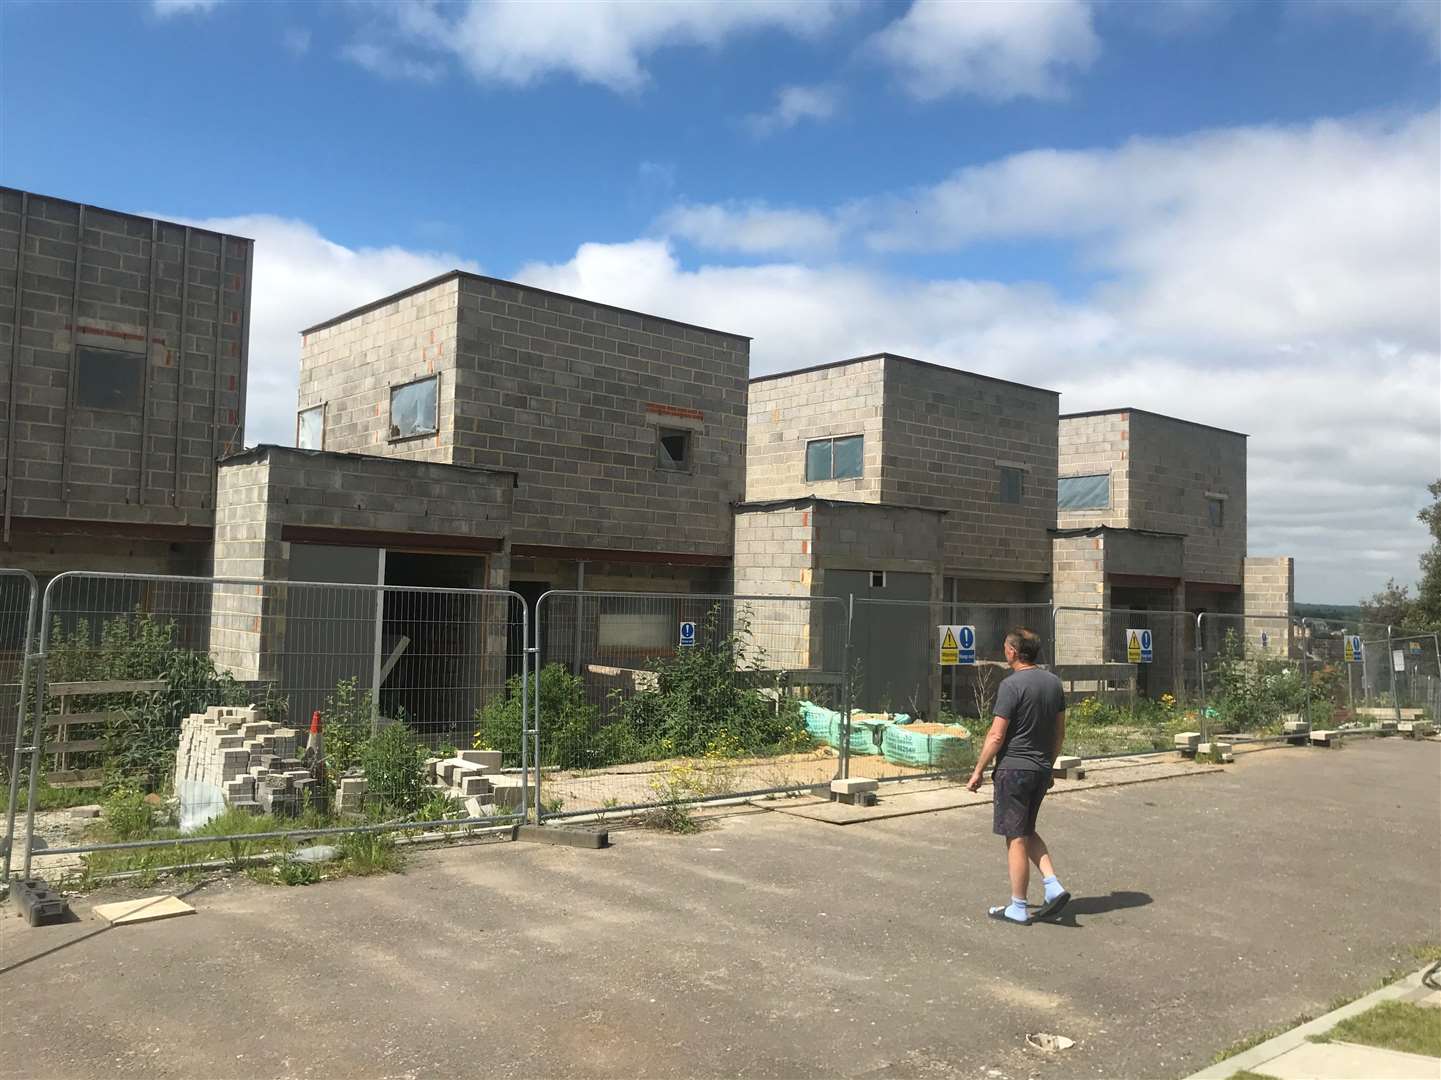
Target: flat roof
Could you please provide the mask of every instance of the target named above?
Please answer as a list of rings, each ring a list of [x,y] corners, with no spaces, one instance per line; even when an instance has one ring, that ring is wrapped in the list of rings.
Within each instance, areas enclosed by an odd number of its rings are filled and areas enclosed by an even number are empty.
[[[750,342],[751,337],[685,322],[651,313],[638,311],[537,287],[527,284],[454,269],[332,317],[300,331],[304,335],[338,324],[388,304],[453,280],[465,279],[499,285],[557,298],[623,314],[654,320],[681,327]]]
[[[254,238],[219,231],[164,218],[157,218],[127,211],[116,210],[90,203],[84,203],[63,197],[25,190],[0,184],[0,191],[61,203],[76,207],[84,207],[105,213],[140,221],[156,221],[179,228],[189,228],[194,231],[220,237],[244,240],[253,244]]]
[[[850,508],[868,508],[882,510],[899,510],[920,511],[945,515],[949,510],[901,504],[838,499],[808,495],[785,499],[750,501],[743,501],[732,504],[735,511],[774,509],[798,507],[802,505],[817,505]]]
[[[1207,424],[1159,413],[1149,410],[1131,407],[1113,408],[1061,414],[1059,420],[1126,413],[1137,413],[1173,422],[1197,427],[1243,438],[1249,438],[1248,434]]]
[[[239,463],[256,460],[275,451],[318,458],[350,459],[387,462],[402,465],[435,465],[469,472],[511,477],[518,484],[518,472],[444,462],[434,462],[383,455],[336,451],[303,449],[295,447],[263,443],[237,451],[219,460],[221,464]]]
[[[887,359],[900,361],[918,366],[1025,389],[1060,396],[1060,392],[1045,388],[927,361],[885,351],[751,378],[750,383],[768,381],[875,360]]]

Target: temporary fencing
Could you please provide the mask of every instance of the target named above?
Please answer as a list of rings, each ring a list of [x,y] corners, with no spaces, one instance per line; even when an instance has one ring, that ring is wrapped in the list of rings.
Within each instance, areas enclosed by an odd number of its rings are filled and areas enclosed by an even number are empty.
[[[0,858],[3,862],[0,884],[8,881],[16,830],[17,814],[22,802],[27,800],[28,784],[22,785],[25,760],[21,753],[30,732],[26,707],[30,700],[28,692],[29,658],[34,644],[39,596],[36,580],[29,572],[16,569],[0,569],[0,768],[3,772],[3,785],[6,795],[4,832]]]
[[[852,678],[856,708],[848,734],[849,775],[891,780],[957,774],[970,770],[990,721],[999,682],[1009,673],[1004,656],[1004,638],[1014,628],[1029,627],[1040,635],[1043,650],[1039,663],[1052,664],[1052,610],[1049,604],[979,603],[856,598],[852,607]]]
[[[1426,719],[1434,722],[1441,718],[1441,643],[1435,633],[1405,635],[1397,634],[1363,641],[1362,681],[1364,705],[1358,708],[1359,716],[1373,721]]]
[[[537,601],[537,681],[534,756],[537,763],[535,804],[550,818],[798,789],[830,781],[845,767],[807,727],[805,704],[845,714],[849,700],[847,652],[849,619],[846,602],[836,598],[554,591]]]
[[[308,834],[425,829],[517,819],[525,815],[530,784],[524,717],[528,714],[528,615],[523,599],[509,591],[126,574],[66,573],[51,580],[44,593],[34,670],[33,706],[44,727],[31,749],[32,782],[60,802],[104,795],[110,814],[102,832],[44,850],[46,857],[163,846],[180,860],[237,833],[249,843],[297,832]],[[477,717],[487,714],[486,753],[474,753]],[[26,873],[34,845],[33,817],[27,826]],[[452,781],[446,792],[427,785],[427,778]]]

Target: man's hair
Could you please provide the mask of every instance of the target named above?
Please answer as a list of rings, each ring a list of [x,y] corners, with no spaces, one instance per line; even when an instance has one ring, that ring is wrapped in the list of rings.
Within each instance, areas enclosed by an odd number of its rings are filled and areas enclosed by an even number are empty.
[[[1040,636],[1033,630],[1023,627],[1017,627],[1010,631],[1005,638],[1005,643],[1015,649],[1021,661],[1030,664],[1035,664],[1041,655],[1042,642]]]

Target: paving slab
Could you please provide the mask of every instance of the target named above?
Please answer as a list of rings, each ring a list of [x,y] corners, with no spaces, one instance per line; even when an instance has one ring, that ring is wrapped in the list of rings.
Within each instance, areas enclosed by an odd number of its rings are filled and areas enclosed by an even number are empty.
[[[195,908],[174,896],[153,896],[139,899],[114,902],[95,906],[93,910],[94,915],[113,926],[151,922],[195,913]]]
[[[1340,1042],[1330,1043],[1312,1043],[1308,1042],[1268,1061],[1259,1068],[1260,1074],[1282,1080],[1441,1080],[1441,1059],[1368,1046]]]

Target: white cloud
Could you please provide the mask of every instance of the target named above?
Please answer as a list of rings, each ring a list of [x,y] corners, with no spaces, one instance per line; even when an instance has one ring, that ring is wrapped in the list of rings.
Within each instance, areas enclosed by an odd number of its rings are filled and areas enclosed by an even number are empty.
[[[201,227],[255,239],[246,440],[293,445],[301,329],[454,268],[478,270],[479,266],[454,254],[386,248],[350,248],[328,241],[312,225],[266,214],[190,221]],[[168,220],[184,220],[161,214]]]
[[[522,87],[559,73],[618,91],[635,91],[647,81],[643,58],[662,48],[676,46],[716,47],[741,34],[766,30],[805,36],[823,32],[853,5],[843,0],[747,0],[676,0],[664,3],[630,0],[601,3],[573,0],[533,3],[526,0],[471,0],[455,14],[437,4],[416,0],[386,9],[393,20],[394,43],[428,55],[453,55],[477,81]]]
[[[837,110],[840,94],[835,86],[807,86],[795,85],[783,87],[778,93],[775,105],[768,111],[747,116],[746,122],[751,131],[758,136],[766,136],[790,129],[803,120],[823,121],[831,118]]]
[[[762,203],[738,205],[679,205],[668,210],[657,222],[658,229],[665,234],[680,237],[706,250],[756,254],[786,252],[824,252],[834,247],[838,234],[838,227],[827,215],[807,210],[771,208]]]
[[[385,46],[369,42],[358,42],[345,46],[341,51],[341,56],[368,71],[387,79],[430,83],[437,81],[445,74],[446,68],[444,61],[428,57],[422,58],[402,55]]]
[[[1012,3],[945,0],[915,0],[907,12],[872,38],[875,49],[896,71],[907,92],[924,101],[959,93],[1000,101],[1026,97],[1046,99],[1064,96],[1068,75],[1088,68],[1099,53],[1100,43],[1092,27],[1092,10],[1086,0],[1033,0]]]
[[[178,15],[206,14],[214,10],[221,0],[151,0],[152,11],[157,17],[166,18]]]
[[[1305,129],[1233,132],[1080,155],[1009,159],[969,175],[960,202],[910,200],[911,214],[934,212],[949,244],[1018,236],[1074,241],[1116,280],[1083,296],[1063,297],[1046,285],[910,275],[827,256],[813,266],[768,255],[754,266],[685,265],[664,238],[579,246],[570,260],[524,266],[510,276],[559,291],[754,336],[751,365],[756,375],[883,350],[1061,390],[1065,410],[1135,406],[1250,433],[1249,543],[1253,554],[1295,554],[1299,597],[1348,603],[1380,587],[1389,576],[1411,581],[1428,536],[1415,519],[1426,485],[1441,472],[1441,370],[1435,286],[1441,249],[1434,116],[1384,125],[1328,124]],[[257,238],[249,438],[291,440],[300,328],[463,263],[457,256],[391,248],[354,250],[329,242],[309,225],[268,216],[200,223]],[[691,208],[687,237],[763,253],[776,250],[764,215],[793,213],[817,234],[809,212],[741,205]],[[1039,165],[1059,159],[1066,165],[1050,174]],[[872,215],[896,210],[888,203],[865,208]],[[734,238],[754,226],[746,249]]]
[[[1436,298],[1441,292],[1437,245],[1441,222],[1438,200],[1438,115],[1434,113],[1387,122],[1318,122],[1307,127],[1234,129],[1169,140],[1134,140],[1115,150],[1067,152],[1033,151],[968,169],[931,188],[870,204],[858,215],[874,222],[867,239],[877,251],[953,250],[981,240],[1058,239],[1075,242],[1088,266],[1111,276],[1106,302],[1136,330],[1213,341],[1286,345],[1332,335],[1350,340],[1391,339],[1431,349],[1437,346]]]

